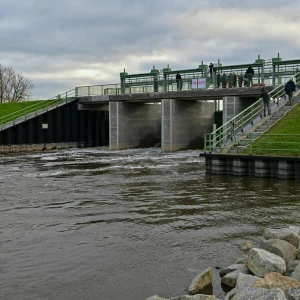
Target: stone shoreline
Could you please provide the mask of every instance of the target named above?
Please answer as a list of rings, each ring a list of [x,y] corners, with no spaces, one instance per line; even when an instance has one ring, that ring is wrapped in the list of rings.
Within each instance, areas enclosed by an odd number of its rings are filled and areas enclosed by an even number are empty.
[[[263,237],[259,247],[253,247],[252,243],[248,241],[242,245],[242,249],[247,252],[246,258],[238,260],[237,263],[220,270],[219,274],[222,284],[227,286],[232,289],[227,293],[223,299],[218,298],[214,295],[210,295],[204,294],[208,287],[212,287],[213,269],[210,267],[202,272],[193,279],[188,289],[189,295],[176,296],[168,299],[155,295],[148,298],[145,300],[300,300],[300,226],[291,226],[287,228],[277,229],[266,228],[263,233]]]

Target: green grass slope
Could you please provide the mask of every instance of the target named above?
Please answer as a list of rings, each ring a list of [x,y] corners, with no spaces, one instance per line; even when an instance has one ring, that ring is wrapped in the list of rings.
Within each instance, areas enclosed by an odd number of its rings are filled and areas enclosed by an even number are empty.
[[[1,103],[0,106],[0,124],[4,124],[13,120],[19,117],[35,111],[38,109],[44,108],[50,105],[54,104],[59,101],[57,100],[39,100],[35,101],[14,102],[10,103]]]
[[[284,118],[280,120],[274,125],[261,137],[253,143],[251,155],[285,156],[300,156],[300,104],[298,104],[290,111],[286,114]],[[244,152],[248,154],[250,153],[249,149]]]

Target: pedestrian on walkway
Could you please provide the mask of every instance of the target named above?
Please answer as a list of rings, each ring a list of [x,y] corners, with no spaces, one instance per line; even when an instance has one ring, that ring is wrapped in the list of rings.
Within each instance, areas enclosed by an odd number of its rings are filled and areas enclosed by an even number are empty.
[[[246,70],[244,78],[246,79],[245,81],[246,85],[250,87],[251,86],[253,85],[253,81],[254,71],[251,65],[250,64],[247,70]]]
[[[238,74],[238,86],[241,87],[242,87],[243,81],[243,76],[241,72],[239,76]]]
[[[220,88],[221,80],[221,76],[219,71],[216,76],[217,88]]]
[[[222,76],[222,88],[226,88],[228,77],[226,73],[224,72]]]
[[[262,87],[261,92],[261,96],[263,100],[264,108],[264,116],[266,116],[268,112],[268,115],[272,114],[271,113],[270,107],[269,106],[270,100],[268,92],[266,91],[264,87]]]
[[[211,62],[209,66],[209,71],[210,77],[212,77],[213,69],[213,65]]]
[[[286,83],[285,87],[285,91],[286,95],[288,95],[289,100],[288,104],[291,105],[292,103],[293,96],[293,92],[296,90],[296,86],[293,80],[291,79]]]
[[[176,76],[177,90],[181,90],[182,86],[182,79],[180,73],[178,72]]]

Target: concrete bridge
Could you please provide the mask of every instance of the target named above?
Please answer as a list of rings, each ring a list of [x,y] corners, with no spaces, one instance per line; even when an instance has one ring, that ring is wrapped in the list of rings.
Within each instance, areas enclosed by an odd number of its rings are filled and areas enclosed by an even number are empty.
[[[223,111],[223,124],[252,104],[260,97],[261,86],[255,87],[213,89],[203,89],[169,92],[159,92],[92,96],[78,97],[78,110],[103,111],[109,111],[109,146],[111,150],[119,150],[129,148],[148,147],[160,144],[163,152],[168,152],[177,151],[183,149],[202,149],[204,141],[204,133],[213,131],[215,120],[215,111],[219,109],[221,104]],[[269,86],[265,89],[269,91],[274,88]]]

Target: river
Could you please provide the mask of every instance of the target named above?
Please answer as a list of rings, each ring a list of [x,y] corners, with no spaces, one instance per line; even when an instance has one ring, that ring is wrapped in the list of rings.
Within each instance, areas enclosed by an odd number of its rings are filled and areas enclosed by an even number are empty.
[[[156,148],[116,151],[112,152],[104,148],[90,148],[0,156],[1,225],[0,300],[38,300],[42,299],[69,300],[143,300],[155,294],[168,298],[184,294],[195,276],[210,266],[214,269],[214,293],[218,296],[223,296],[218,269],[232,264],[244,254],[238,247],[248,239],[258,246],[264,227],[279,228],[300,224],[299,181],[226,176],[205,174],[205,160],[199,157],[199,151],[185,151],[167,154]]]

